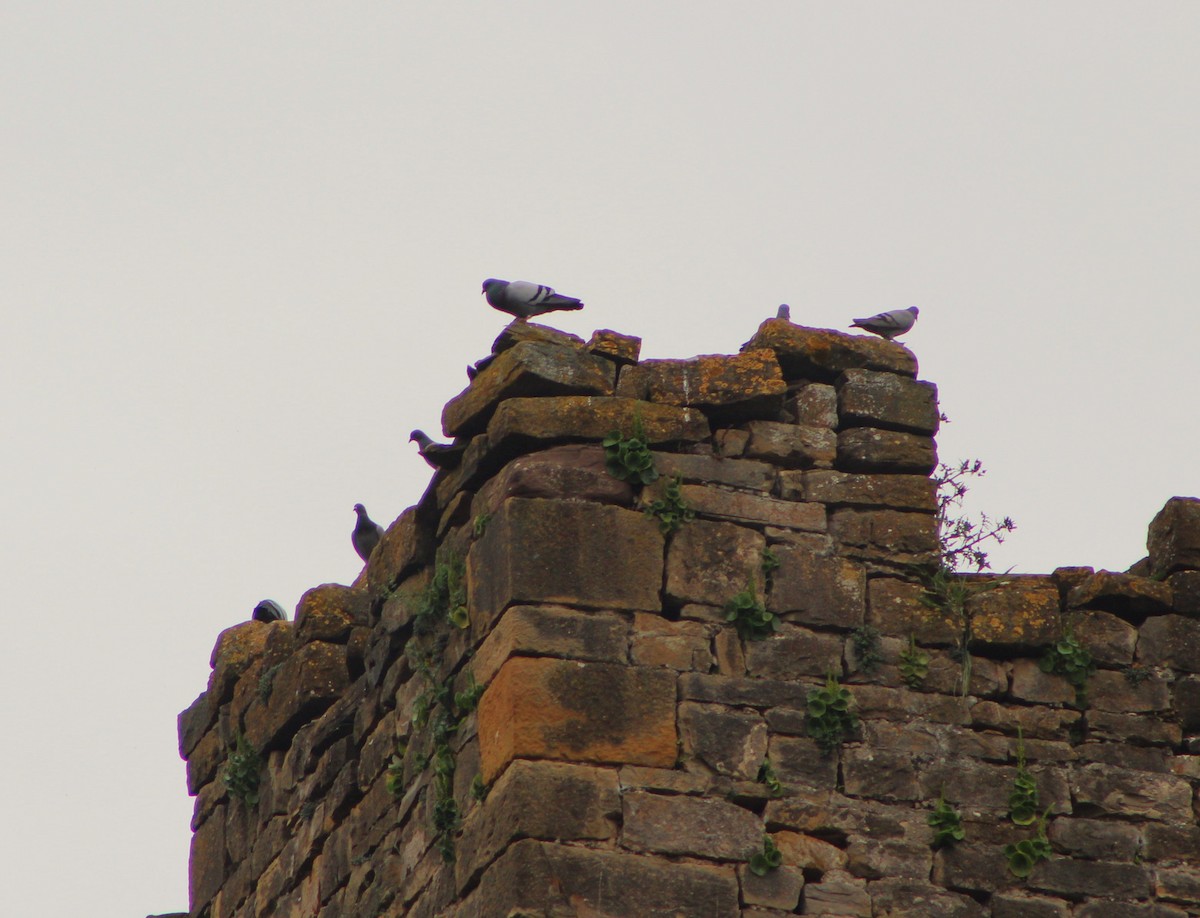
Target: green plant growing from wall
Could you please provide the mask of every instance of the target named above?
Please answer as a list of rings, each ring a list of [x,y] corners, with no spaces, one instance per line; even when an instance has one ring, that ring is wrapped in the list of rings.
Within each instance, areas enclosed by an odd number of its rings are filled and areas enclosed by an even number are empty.
[[[684,523],[691,522],[695,516],[695,512],[681,495],[682,478],[677,474],[665,484],[664,497],[651,502],[644,511],[657,519],[660,531],[664,535],[669,535],[679,530]]]
[[[1034,836],[1005,846],[1004,851],[1010,872],[1017,877],[1023,879],[1028,877],[1037,863],[1050,858],[1052,850],[1046,831],[1046,813],[1037,819],[1038,826]]]
[[[478,538],[482,537],[486,529],[492,518],[492,513],[480,513],[474,518],[472,527],[474,536]]]
[[[742,640],[763,640],[779,630],[781,625],[779,618],[773,613],[767,611],[764,605],[757,597],[751,585],[744,590],[732,597],[725,607],[725,620],[734,623]]]
[[[606,467],[611,475],[621,481],[627,481],[635,485],[644,485],[652,483],[659,477],[640,416],[635,416],[632,433],[629,437],[623,436],[620,431],[614,431],[602,440],[602,445],[605,451]]]
[[[762,551],[760,565],[764,580],[766,592],[770,592],[773,587],[775,574],[781,566],[780,560],[777,554],[769,547],[765,547]]]
[[[873,626],[869,624],[865,624],[851,632],[851,640],[859,667],[861,671],[868,674],[877,670],[883,659],[881,649],[881,639],[879,631]]]
[[[1043,672],[1063,676],[1075,690],[1077,706],[1081,708],[1087,705],[1087,682],[1097,669],[1092,654],[1080,644],[1069,626],[1062,637],[1053,645],[1048,648],[1039,661],[1039,667]]]
[[[1033,824],[1037,820],[1040,804],[1039,793],[1036,780],[1026,766],[1026,758],[1022,731],[1018,727],[1017,758],[1018,756],[1017,770],[1012,789],[1009,796],[1009,818],[1014,824],[1022,826]]]
[[[1129,683],[1135,687],[1139,686],[1153,676],[1152,670],[1146,667],[1131,665],[1126,667],[1122,671],[1124,676]]]
[[[454,694],[455,705],[463,717],[468,713],[475,710],[487,686],[481,686],[476,683],[473,673],[468,673],[468,680],[467,687],[463,690]]]
[[[222,774],[222,781],[231,796],[249,806],[258,805],[262,763],[261,757],[243,734],[238,734],[235,739],[234,747],[230,750]]]
[[[929,825],[935,831],[932,843],[934,848],[948,847],[965,838],[965,830],[962,825],[961,814],[945,800],[944,790],[927,820]]]
[[[413,621],[414,633],[425,634],[431,632],[438,621],[445,620],[459,628],[466,628],[470,624],[467,606],[465,578],[465,560],[455,553],[448,553],[435,563],[433,577],[419,599]]]
[[[849,690],[839,684],[831,671],[824,686],[809,691],[806,701],[806,719],[808,732],[825,754],[829,754],[838,748],[844,739],[857,726],[857,718],[852,708],[853,700]]]
[[[284,663],[279,663],[265,670],[261,675],[258,682],[257,691],[259,698],[264,702],[269,701],[272,691],[274,679]]]
[[[921,687],[928,674],[931,658],[927,652],[917,647],[915,636],[910,635],[909,646],[899,654],[899,669],[904,682],[911,688],[916,689]]]
[[[482,774],[476,774],[473,779],[470,788],[470,792],[473,798],[478,801],[482,801],[486,799],[489,789],[483,780]]]
[[[760,877],[764,876],[770,871],[778,868],[782,862],[782,855],[775,844],[773,838],[768,834],[764,834],[762,851],[754,854],[750,859],[749,868],[751,872]]]
[[[784,793],[784,789],[775,772],[769,757],[764,757],[763,762],[758,772],[757,779],[758,782],[766,785],[772,796],[780,796]]]
[[[404,777],[407,748],[402,744],[390,760],[386,770],[385,785],[387,791],[393,796],[398,797],[402,796],[406,788]]]

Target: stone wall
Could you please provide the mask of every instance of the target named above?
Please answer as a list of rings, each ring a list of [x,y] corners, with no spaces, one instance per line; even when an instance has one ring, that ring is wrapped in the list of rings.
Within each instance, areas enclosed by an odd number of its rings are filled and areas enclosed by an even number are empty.
[[[933,471],[938,413],[935,386],[918,380],[915,357],[899,344],[768,320],[738,355],[638,362],[639,339],[598,331],[589,342],[520,321],[508,328],[472,384],[445,407],[444,428],[468,447],[459,468],[437,474],[422,501],[394,521],[354,586],[320,585],[301,598],[294,622],[244,623],[219,636],[208,688],[180,718],[180,745],[195,806],[190,889],[192,916],[456,916],[971,916],[1173,916],[1200,913],[1200,747],[1200,500],[1172,499],[1151,524],[1148,559],[1126,574],[1070,567],[1045,576],[973,577],[958,594],[924,584],[938,553]],[[614,477],[602,442],[614,432],[643,435],[659,477],[643,487],[636,443]],[[940,802],[961,819],[962,839],[938,838],[928,819]],[[836,696],[846,691],[854,717],[838,722]],[[821,691],[835,713],[809,702]]]

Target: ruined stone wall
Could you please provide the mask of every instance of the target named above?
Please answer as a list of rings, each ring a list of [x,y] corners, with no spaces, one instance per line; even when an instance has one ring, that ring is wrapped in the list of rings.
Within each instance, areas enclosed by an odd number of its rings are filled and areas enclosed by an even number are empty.
[[[302,597],[294,622],[244,623],[219,636],[208,688],[180,718],[180,744],[195,805],[190,888],[192,916],[470,916],[1012,916],[1173,916],[1200,913],[1200,755],[1200,501],[1173,499],[1152,523],[1148,559],[1124,575],[1071,567],[1046,575],[973,579],[962,593],[924,583],[938,552],[934,491],[936,392],[902,345],[768,320],[739,355],[638,362],[638,339],[600,331],[589,342],[520,322],[498,339],[493,358],[443,413],[447,432],[469,446],[458,469],[437,474],[421,503],[394,521],[354,586],[320,585]],[[607,468],[604,442],[616,430],[625,436],[626,464]],[[929,820],[938,804],[961,817],[944,816],[941,842]],[[654,476],[631,437],[640,432],[652,453]],[[841,692],[854,716],[837,720]]]

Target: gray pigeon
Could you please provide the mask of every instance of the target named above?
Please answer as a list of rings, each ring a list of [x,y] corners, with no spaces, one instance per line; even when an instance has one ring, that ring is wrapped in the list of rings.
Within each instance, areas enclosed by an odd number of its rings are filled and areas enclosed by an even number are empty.
[[[352,543],[355,550],[362,560],[366,562],[384,534],[384,530],[381,526],[370,519],[365,508],[362,504],[354,504],[354,510],[357,515],[357,521],[352,534]]]
[[[483,281],[482,290],[486,295],[488,303],[496,309],[510,314],[520,319],[525,319],[553,311],[562,310],[578,310],[584,306],[581,300],[556,293],[551,287],[524,281],[510,282],[493,278]]]
[[[790,321],[790,308],[788,304],[781,304],[778,308],[776,318]]]
[[[914,306],[906,309],[888,311],[866,318],[854,319],[851,327],[857,327],[890,340],[906,332],[912,328],[919,314],[918,308]]]
[[[439,469],[451,469],[459,466],[467,444],[440,444],[435,442],[420,429],[411,431],[410,441],[417,441],[419,453],[432,468]]]
[[[281,621],[287,621],[287,616],[283,609],[279,604],[272,600],[267,599],[258,603],[254,609],[251,618],[256,621],[264,622]]]
[[[466,372],[469,380],[473,381],[480,372],[481,372],[495,360],[497,354],[491,354],[486,357],[478,361],[473,365],[468,365]]]

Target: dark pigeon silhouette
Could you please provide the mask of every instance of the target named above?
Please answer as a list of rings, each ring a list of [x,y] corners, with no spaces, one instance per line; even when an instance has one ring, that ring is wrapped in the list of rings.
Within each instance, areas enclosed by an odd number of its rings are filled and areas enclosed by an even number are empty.
[[[420,429],[411,431],[410,441],[417,441],[419,453],[432,468],[439,469],[453,469],[459,465],[467,444],[440,444],[435,442]]]
[[[357,515],[357,521],[352,534],[352,543],[355,550],[364,562],[368,561],[372,552],[382,537],[384,532],[382,527],[370,519],[365,508],[362,504],[354,504],[354,510]]]
[[[525,319],[557,310],[577,310],[582,308],[584,304],[581,300],[556,293],[553,288],[524,281],[516,281],[510,282],[493,278],[489,278],[483,282],[482,291],[492,307],[521,319]]]
[[[254,609],[251,618],[256,621],[264,622],[281,621],[287,621],[287,615],[281,606],[273,600],[267,599],[258,603]]]
[[[790,321],[790,308],[788,304],[781,304],[778,308],[776,318]]]

